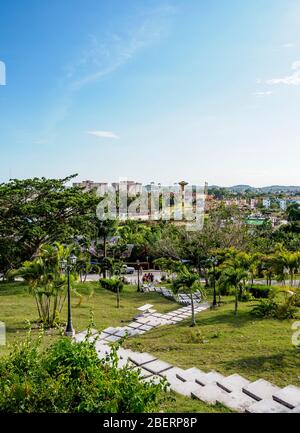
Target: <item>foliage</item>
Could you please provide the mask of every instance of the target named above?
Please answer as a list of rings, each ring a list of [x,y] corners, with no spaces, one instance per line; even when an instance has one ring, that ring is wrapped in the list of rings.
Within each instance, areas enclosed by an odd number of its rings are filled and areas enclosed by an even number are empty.
[[[204,291],[202,286],[199,280],[199,276],[189,270],[184,266],[178,274],[176,278],[172,283],[172,288],[175,294],[182,291],[190,295],[191,306],[192,318],[191,325],[193,328],[196,324],[194,306],[194,301],[193,294],[200,291],[202,299],[204,296]]]
[[[101,278],[99,281],[100,285],[105,289],[110,291],[114,293],[117,293],[117,291],[122,292],[124,285],[122,281],[118,278],[116,277],[112,278]]]
[[[165,390],[166,386],[165,381],[158,384],[143,382],[138,373],[126,367],[117,369],[118,360],[117,351],[118,346],[113,347],[112,353],[105,359],[99,359],[94,344],[86,340],[77,344],[69,339],[62,337],[45,350],[41,350],[41,337],[35,341],[29,336],[26,340],[16,344],[12,347],[8,356],[0,358],[0,412],[11,413],[130,413],[155,411],[166,398]]]
[[[252,285],[248,287],[249,292],[253,295],[253,297],[257,299],[264,298],[264,299],[273,297],[275,295],[275,291],[274,287],[272,287],[265,285],[255,284],[257,285]]]
[[[51,327],[59,322],[59,317],[66,299],[66,290],[67,278],[61,269],[61,261],[67,259],[70,255],[71,251],[71,247],[66,247],[56,242],[53,246],[46,244],[41,246],[36,256],[33,260],[24,262],[22,267],[15,271],[11,271],[11,275],[22,277],[27,284],[30,292],[35,299],[39,316],[39,320],[47,327]]]
[[[120,306],[120,293],[123,291],[124,285],[123,281],[119,278],[118,277],[114,277],[110,279],[104,278],[100,279],[100,284],[103,288],[111,291],[115,293],[116,293],[117,304],[117,308],[121,307]]]
[[[82,235],[90,231],[90,214],[96,207],[98,200],[94,193],[87,193],[78,187],[66,187],[66,184],[72,180],[74,175],[63,179],[52,179],[38,178],[22,180],[14,179],[7,183],[0,184],[0,270],[4,273],[13,268],[19,267],[21,263],[32,258],[43,244],[56,241],[68,243],[78,235]]]
[[[257,317],[266,318],[275,318],[281,320],[289,319],[293,319],[297,317],[298,308],[294,306],[293,302],[292,297],[287,297],[284,302],[280,303],[273,298],[271,299],[261,299],[259,304],[255,305],[253,309],[252,308],[251,313]]]

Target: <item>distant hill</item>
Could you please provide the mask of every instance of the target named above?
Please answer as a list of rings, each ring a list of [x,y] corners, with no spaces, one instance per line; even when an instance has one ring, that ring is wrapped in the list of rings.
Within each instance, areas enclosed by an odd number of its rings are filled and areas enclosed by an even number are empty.
[[[213,185],[215,186],[209,186],[209,188],[221,188],[227,190],[231,192],[243,193],[247,191],[261,193],[268,193],[272,194],[277,193],[300,193],[300,186],[287,186],[277,185],[261,187],[253,187],[249,185],[236,185],[229,187],[224,187]]]

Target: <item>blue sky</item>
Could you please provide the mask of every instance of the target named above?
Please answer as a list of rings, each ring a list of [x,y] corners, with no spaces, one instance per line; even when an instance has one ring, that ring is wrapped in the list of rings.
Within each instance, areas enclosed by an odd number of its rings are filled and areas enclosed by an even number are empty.
[[[0,3],[0,60],[6,64],[6,86],[0,86],[0,181],[6,181],[11,177],[21,178],[37,176],[60,177],[79,172],[79,179],[112,181],[124,178],[146,182],[155,181],[169,184],[184,178],[190,182],[228,185],[242,183],[255,185],[280,184],[299,184],[300,136],[299,110],[300,106],[300,0],[294,0],[78,0],[16,0]]]

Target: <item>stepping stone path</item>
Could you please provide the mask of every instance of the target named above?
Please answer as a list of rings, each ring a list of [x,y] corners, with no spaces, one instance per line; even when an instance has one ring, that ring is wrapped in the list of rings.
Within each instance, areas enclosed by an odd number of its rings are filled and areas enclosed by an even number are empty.
[[[167,289],[164,287],[156,287],[155,285],[151,284],[144,284],[142,287],[143,292],[155,292],[160,294],[167,298],[175,301],[181,304],[186,305],[190,305],[191,303],[190,295],[181,293],[177,294],[179,295],[174,295],[174,294],[171,290]],[[193,294],[193,299],[195,303],[197,303],[201,302],[201,292],[197,292]]]
[[[237,412],[258,413],[300,413],[300,388],[290,385],[282,389],[263,379],[252,382],[237,374],[233,374],[226,377],[219,373],[214,371],[206,373],[197,368],[182,369],[163,361],[148,353],[141,353],[120,347],[117,352],[119,357],[118,368],[128,368],[139,373],[142,381],[147,382],[158,383],[162,380],[167,380],[169,389],[184,396],[197,399],[209,404],[220,403]],[[111,350],[110,344],[119,340],[126,335],[130,336],[142,334],[154,328],[167,324],[175,324],[191,316],[191,307],[187,306],[165,314],[153,313],[143,316],[123,327],[110,327],[105,329],[99,334],[97,330],[90,330],[89,341],[95,341],[95,348],[100,359],[106,358]],[[195,305],[195,312],[200,312],[210,308],[210,304],[206,303],[196,304]],[[74,340],[78,342],[83,341],[87,335],[87,330],[75,335]]]

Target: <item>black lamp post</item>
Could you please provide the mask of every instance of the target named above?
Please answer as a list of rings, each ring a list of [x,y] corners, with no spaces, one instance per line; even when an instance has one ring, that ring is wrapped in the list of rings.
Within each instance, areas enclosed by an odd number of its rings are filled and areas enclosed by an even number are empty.
[[[211,260],[211,261],[213,268],[213,303],[213,307],[215,307],[217,306],[216,289],[216,271],[215,267],[217,266],[218,262],[214,257]]]
[[[69,337],[73,337],[75,333],[75,331],[72,324],[71,307],[70,285],[70,274],[73,267],[76,264],[77,258],[72,252],[68,260],[62,260],[61,263],[61,268],[67,272],[67,277],[68,293],[67,297],[68,303],[68,317],[67,324],[65,332],[65,335]]]
[[[136,261],[137,267],[137,271],[138,277],[137,275],[138,280],[137,281],[138,285],[137,292],[140,292],[140,261],[138,260]]]

